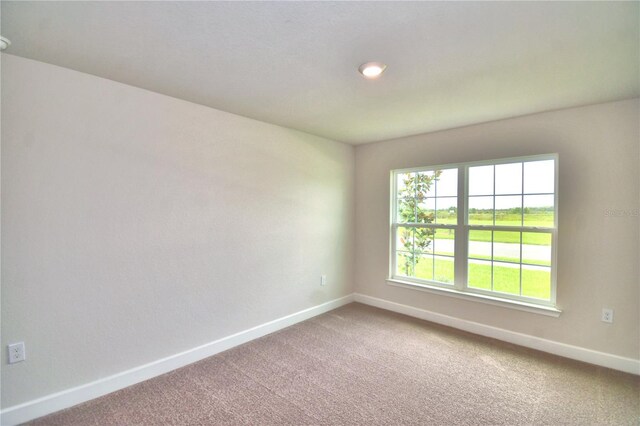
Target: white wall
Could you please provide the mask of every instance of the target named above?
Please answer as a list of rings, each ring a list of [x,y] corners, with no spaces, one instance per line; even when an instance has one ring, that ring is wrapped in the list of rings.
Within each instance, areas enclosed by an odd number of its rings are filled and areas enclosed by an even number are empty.
[[[640,196],[640,111],[638,99],[539,114],[361,146],[356,151],[356,291],[363,294],[459,318],[563,343],[635,359],[640,359],[639,220]],[[393,169],[556,152],[559,153],[559,219],[557,303],[564,312],[556,318],[388,285],[385,280],[388,275],[389,243],[389,172]],[[615,309],[615,323],[607,324],[599,321],[602,307]],[[607,216],[607,210],[617,210],[622,216]]]
[[[2,408],[12,406],[156,360],[352,292],[353,239],[354,149],[350,146],[249,119],[62,68],[2,54],[2,349],[8,342],[26,341],[28,361],[10,366],[2,356]],[[321,273],[328,274],[328,286],[319,287]]]
[[[2,349],[8,342],[26,341],[28,361],[10,366],[2,356],[2,408],[8,407],[129,369],[353,292],[354,262],[359,293],[501,328],[631,358],[640,358],[639,223],[637,216],[606,216],[607,208],[634,213],[640,208],[640,107],[638,99],[546,113],[367,145],[352,147],[50,65],[2,54]],[[559,319],[390,286],[385,281],[388,271],[389,170],[398,168],[545,153],[560,154],[558,303],[564,312]],[[602,306],[615,308],[614,325],[598,321]],[[319,287],[319,274],[329,275],[329,286]]]

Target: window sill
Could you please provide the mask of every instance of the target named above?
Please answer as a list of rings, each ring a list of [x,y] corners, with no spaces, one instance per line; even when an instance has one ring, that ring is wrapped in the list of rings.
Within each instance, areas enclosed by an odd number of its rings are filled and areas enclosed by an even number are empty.
[[[524,311],[554,317],[559,317],[562,311],[556,307],[550,306],[542,306],[520,301],[512,300],[475,293],[462,292],[452,288],[446,288],[425,284],[421,284],[388,277],[387,281],[389,285],[417,290],[478,302],[506,308]]]

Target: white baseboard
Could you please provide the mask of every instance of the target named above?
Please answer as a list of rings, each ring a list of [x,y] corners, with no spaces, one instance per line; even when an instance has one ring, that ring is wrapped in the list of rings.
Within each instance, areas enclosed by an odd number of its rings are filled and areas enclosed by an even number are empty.
[[[557,355],[634,374],[640,375],[640,360],[632,359],[557,342],[457,318],[373,297],[358,293],[354,293],[292,314],[217,340],[209,343],[132,369],[89,383],[8,408],[0,412],[0,424],[7,426],[19,424],[90,400],[152,378],[208,357],[355,301],[361,303],[433,322],[488,337]]]
[[[352,294],[292,314],[194,348],[111,376],[5,409],[0,414],[0,424],[7,426],[19,424],[93,399],[163,374],[279,330],[355,301]]]
[[[361,303],[410,316],[488,337],[572,359],[597,365],[633,374],[640,375],[640,360],[628,358],[566,344],[544,339],[483,324],[437,313],[361,294],[354,293],[354,301]]]

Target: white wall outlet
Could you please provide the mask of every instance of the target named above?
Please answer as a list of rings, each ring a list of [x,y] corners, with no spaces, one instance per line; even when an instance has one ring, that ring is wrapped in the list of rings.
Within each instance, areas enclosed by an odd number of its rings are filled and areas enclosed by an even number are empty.
[[[11,364],[23,361],[26,359],[25,347],[24,342],[17,342],[19,343],[9,344],[8,346],[9,364]]]
[[[320,285],[323,286],[325,286],[327,283],[327,276],[325,275],[321,275]]]
[[[611,323],[613,323],[614,312],[613,309],[605,308],[603,308],[602,311],[602,316],[601,320],[604,322]]]

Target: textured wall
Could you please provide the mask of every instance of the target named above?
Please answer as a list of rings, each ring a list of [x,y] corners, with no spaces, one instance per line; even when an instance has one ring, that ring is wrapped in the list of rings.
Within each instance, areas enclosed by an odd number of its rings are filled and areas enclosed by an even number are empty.
[[[640,188],[640,137],[639,100],[635,99],[533,115],[361,146],[356,149],[356,289],[360,293],[460,318],[556,341],[636,359],[640,358],[639,228]],[[557,303],[564,312],[559,318],[555,318],[388,285],[385,280],[388,274],[389,244],[389,174],[392,169],[557,152],[559,156],[559,218]],[[615,323],[607,324],[599,321],[602,307],[615,309]]]
[[[352,292],[354,149],[350,146],[248,119],[62,68],[2,54],[2,348],[9,342],[25,341],[28,361],[9,366],[2,356],[2,407],[7,407],[144,364]],[[320,287],[320,274],[328,274],[328,286]]]

